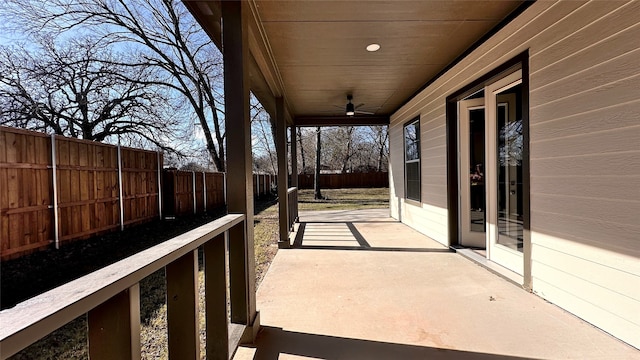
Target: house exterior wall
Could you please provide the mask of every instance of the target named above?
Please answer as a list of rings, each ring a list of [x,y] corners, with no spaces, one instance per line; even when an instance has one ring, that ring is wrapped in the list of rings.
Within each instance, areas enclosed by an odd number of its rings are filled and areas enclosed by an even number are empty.
[[[535,293],[640,349],[640,139],[640,34],[640,1],[538,1],[407,103],[390,118],[390,177],[391,215],[447,246],[449,237],[447,232],[446,97],[527,49],[529,53],[530,107],[530,149],[532,288]],[[404,200],[403,124],[417,116],[421,118],[421,169],[422,183],[420,203]]]

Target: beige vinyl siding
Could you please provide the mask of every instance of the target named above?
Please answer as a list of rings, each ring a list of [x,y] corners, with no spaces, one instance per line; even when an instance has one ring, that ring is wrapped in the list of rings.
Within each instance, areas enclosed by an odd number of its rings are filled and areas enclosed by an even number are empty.
[[[422,206],[416,205],[412,202],[404,202],[402,206],[402,217],[405,222],[414,224],[413,228],[444,245],[448,245],[448,231],[446,225],[447,214],[445,209],[439,207],[431,206],[424,204]]]
[[[446,97],[524,50],[529,50],[531,215],[532,271],[534,292],[636,347],[640,347],[640,136],[640,1],[539,1],[428,87],[392,116],[391,128],[419,115],[423,131],[422,206],[413,206],[424,214],[402,220],[425,233],[446,234],[446,164],[446,149],[439,138],[444,138]],[[397,151],[396,138],[391,137],[391,152]],[[427,222],[435,229],[424,229]],[[398,176],[393,168],[392,179]]]
[[[390,193],[390,208],[391,216],[396,219],[402,220],[400,210],[402,207],[400,203],[404,196],[404,186],[405,181],[404,176],[404,150],[403,127],[403,122],[396,122],[391,124],[388,129],[390,146],[389,159],[389,177],[390,181],[389,185]]]
[[[406,121],[393,123],[389,128],[391,149],[390,155],[391,159],[390,164],[390,194],[391,198],[390,205],[392,217],[409,224],[418,231],[443,244],[448,246],[448,237],[446,205],[447,201],[446,190],[446,128],[443,117],[427,122],[421,120],[420,129],[421,177],[421,204],[411,200],[405,201],[404,190],[404,148],[403,127]],[[444,112],[444,104],[440,110]]]

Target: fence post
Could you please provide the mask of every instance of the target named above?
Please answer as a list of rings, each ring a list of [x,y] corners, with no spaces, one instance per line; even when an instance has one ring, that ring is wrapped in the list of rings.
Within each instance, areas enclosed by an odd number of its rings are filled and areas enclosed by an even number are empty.
[[[158,175],[157,182],[158,198],[159,218],[161,221],[162,219],[162,188],[161,184],[162,170],[162,166],[160,160],[160,153],[158,150],[157,155]]]
[[[203,180],[203,203],[204,211],[206,214],[207,208],[207,192],[206,179],[206,175],[204,171],[202,172]]]
[[[58,211],[58,201],[57,178],[57,172],[56,153],[55,134],[51,134],[51,143],[52,165],[52,171],[53,193],[53,200],[54,222],[54,234],[55,248],[59,250],[59,225],[58,220],[59,216]]]
[[[118,138],[117,154],[118,164],[118,178],[119,190],[120,224],[120,228],[122,232],[124,229],[124,202],[123,195],[122,172],[122,165],[121,150],[121,146]]]
[[[196,192],[196,188],[195,171],[192,171],[192,184],[193,202],[193,213],[196,214],[197,214],[197,205]]]
[[[265,195],[267,195],[268,194],[267,189],[267,175],[263,175],[263,186]]]
[[[256,179],[256,197],[260,197],[260,175],[257,174],[255,175]]]
[[[226,178],[227,180],[226,172],[221,174],[223,174],[223,189],[224,205],[227,205],[227,187]]]

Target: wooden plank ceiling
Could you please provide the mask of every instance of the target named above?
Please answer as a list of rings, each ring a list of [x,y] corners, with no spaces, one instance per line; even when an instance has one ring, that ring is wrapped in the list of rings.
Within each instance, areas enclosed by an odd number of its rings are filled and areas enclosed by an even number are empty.
[[[484,1],[477,0],[469,1],[307,1],[249,0],[248,5],[251,10],[250,45],[252,56],[252,87],[267,104],[269,96],[284,96],[291,118],[332,118],[334,122],[349,121],[345,117],[346,96],[351,93],[355,105],[364,104],[358,109],[380,116],[389,116],[401,106],[408,98],[519,6],[524,1],[516,0]],[[220,23],[218,7],[211,1],[185,0],[187,6],[218,44]],[[377,52],[367,52],[366,46],[375,42],[381,46]]]

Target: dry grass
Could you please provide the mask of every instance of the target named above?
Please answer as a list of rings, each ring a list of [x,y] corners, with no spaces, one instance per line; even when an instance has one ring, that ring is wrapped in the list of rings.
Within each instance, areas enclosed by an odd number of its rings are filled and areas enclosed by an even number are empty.
[[[375,188],[371,189],[361,188],[353,188],[351,189],[325,189],[321,190],[323,199],[318,200],[314,199],[314,191],[309,189],[300,190],[299,195],[299,211],[312,210],[353,210],[375,208],[384,208],[388,207],[389,201],[389,188]]]
[[[142,359],[167,359],[167,332],[164,270],[160,270],[140,282],[141,292],[141,331]],[[88,359],[87,353],[86,316],[81,316],[11,358],[12,360],[21,359]],[[325,199],[321,200],[313,200],[313,190],[301,190],[299,196],[299,210],[326,210],[379,208],[388,206],[388,189],[329,189],[322,191]],[[278,203],[272,200],[257,202],[254,223],[255,257],[256,261],[256,285],[260,284],[277,252],[278,230]],[[200,327],[204,330],[204,303],[203,272],[200,270]],[[205,359],[205,332],[201,329],[201,355]]]

